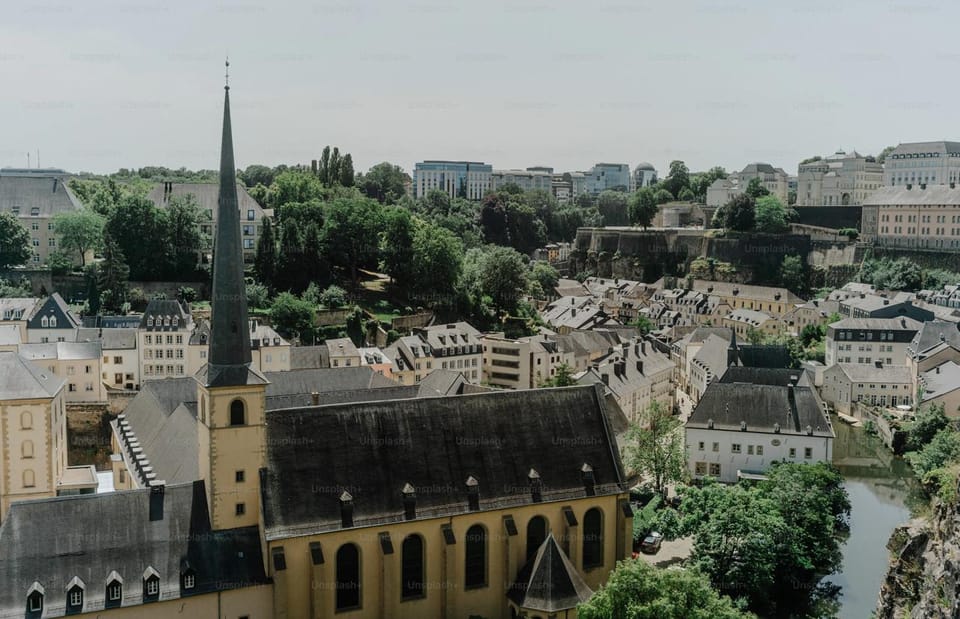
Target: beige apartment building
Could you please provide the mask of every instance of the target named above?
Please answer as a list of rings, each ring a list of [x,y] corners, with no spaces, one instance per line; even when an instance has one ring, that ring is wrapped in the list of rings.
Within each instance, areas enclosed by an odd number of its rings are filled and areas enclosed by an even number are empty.
[[[106,392],[102,378],[102,350],[99,342],[52,342],[48,343],[21,344],[17,353],[24,359],[29,361],[39,369],[64,380],[64,401],[69,404],[92,403],[103,403],[107,401]]]
[[[59,250],[59,239],[54,230],[54,217],[61,213],[77,212],[83,206],[67,185],[68,174],[62,170],[54,169],[25,169],[5,168],[0,170],[0,212],[8,212],[15,216],[18,220],[29,232],[32,255],[27,266],[36,267],[46,264],[51,254]],[[81,257],[73,256],[78,265]],[[93,256],[91,251],[88,258]]]
[[[960,190],[952,183],[948,185],[900,185],[884,187],[871,195],[863,204],[862,227],[862,239],[879,246],[960,251]]]
[[[189,341],[194,329],[193,319],[187,305],[177,300],[166,300],[154,299],[149,302],[143,314],[138,332],[138,348],[141,352],[140,359],[140,376],[142,381],[168,377],[189,375],[188,354]]]

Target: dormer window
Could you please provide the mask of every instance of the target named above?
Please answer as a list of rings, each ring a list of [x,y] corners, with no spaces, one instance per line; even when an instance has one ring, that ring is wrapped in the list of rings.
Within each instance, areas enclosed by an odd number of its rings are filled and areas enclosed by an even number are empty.
[[[153,567],[148,567],[143,574],[143,593],[144,601],[156,601],[159,597],[159,574]]]
[[[52,329],[53,328],[57,326],[57,319],[54,315],[49,318],[49,325]]]
[[[172,319],[172,325],[173,327],[177,327],[179,322],[178,317],[174,316]]]
[[[147,326],[149,327],[153,327],[154,325],[154,318],[151,316],[147,318]]]
[[[46,328],[49,326],[49,321],[48,317],[44,316],[41,319],[41,327]]]
[[[189,569],[183,574],[182,579],[183,579],[182,583],[185,590],[193,590],[196,585],[196,577],[195,572],[191,569]]]
[[[170,316],[165,316],[164,319],[164,325],[165,327],[169,327],[170,325]]]
[[[121,576],[116,571],[112,571],[107,578],[105,602],[105,607],[115,607],[121,605],[123,580]]]
[[[27,612],[39,616],[43,610],[44,588],[39,582],[34,582],[28,590],[27,593]]]
[[[67,613],[73,613],[80,612],[83,606],[85,585],[79,577],[74,577],[67,586]]]

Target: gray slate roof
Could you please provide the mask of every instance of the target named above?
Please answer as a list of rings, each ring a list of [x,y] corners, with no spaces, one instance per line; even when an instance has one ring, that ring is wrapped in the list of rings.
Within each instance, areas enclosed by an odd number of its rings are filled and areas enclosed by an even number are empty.
[[[330,366],[328,350],[326,345],[317,345],[313,346],[293,346],[290,350],[290,364],[291,370],[306,369],[329,368]]]
[[[923,354],[942,344],[950,345],[960,351],[960,332],[956,323],[944,321],[929,321],[922,324],[919,330],[909,345],[909,350],[914,354]]]
[[[100,329],[92,328],[81,328],[77,330],[76,337],[76,342],[92,342],[99,341],[103,350],[135,350],[137,347],[137,338],[138,330],[135,328],[104,328]]]
[[[142,576],[149,566],[160,575],[160,600],[182,598],[180,580],[181,568],[188,567],[194,571],[197,580],[192,595],[265,583],[258,529],[254,527],[217,531],[211,531],[203,482],[165,487],[161,519],[151,520],[151,493],[150,489],[19,502],[12,504],[0,531],[0,617],[24,617],[28,587],[37,581],[45,588],[43,617],[63,616],[65,612],[66,586],[76,576],[86,585],[83,612],[93,612],[104,609],[106,578],[114,570],[123,578],[123,606],[140,605],[143,599]]]
[[[775,433],[777,423],[781,434],[806,435],[806,427],[810,427],[814,436],[834,437],[833,431],[823,413],[819,399],[811,387],[797,386],[793,388],[794,402],[790,402],[789,387],[776,385],[714,382],[705,391],[686,424],[687,428],[709,429],[711,421],[715,430],[741,431],[741,422],[746,422],[747,432]]]
[[[586,496],[581,469],[585,462],[593,467],[597,495],[620,492],[624,486],[621,462],[605,419],[603,394],[596,387],[573,387],[557,389],[498,391],[472,395],[415,399],[275,411],[268,416],[267,472],[261,477],[266,538],[275,539],[341,528],[340,495],[347,490],[352,496],[355,527],[403,520],[402,488],[409,483],[416,489],[417,516],[439,517],[468,512],[466,481],[471,476],[479,481],[480,510],[531,504],[528,473],[532,467],[543,475],[543,500],[566,500]],[[317,491],[317,480],[322,480],[324,491]]]
[[[575,608],[579,604],[589,599],[593,593],[562,550],[551,532],[541,545],[536,554],[518,573],[517,578],[508,591],[507,597],[521,608],[549,613],[558,612]]]
[[[31,216],[31,209],[35,207],[39,208],[38,217],[51,217],[59,213],[76,211],[80,209],[81,205],[79,201],[68,188],[63,179],[52,176],[40,177],[14,176],[0,175],[0,211],[10,212],[14,206],[19,206],[19,217],[27,217]]]
[[[932,185],[927,185],[926,189],[921,189],[918,184],[907,190],[906,185],[886,186],[876,189],[863,200],[863,206],[927,205],[960,205],[960,188],[952,188],[948,185]]]
[[[52,398],[62,387],[65,381],[55,375],[39,369],[13,352],[0,352],[0,401],[9,400],[41,399]]]

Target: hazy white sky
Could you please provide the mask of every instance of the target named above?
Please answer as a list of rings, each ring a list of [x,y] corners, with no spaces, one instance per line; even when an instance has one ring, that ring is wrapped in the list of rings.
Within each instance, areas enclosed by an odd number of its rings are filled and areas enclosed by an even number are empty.
[[[148,165],[216,169],[218,162],[224,55],[230,53],[236,164],[308,163],[328,143],[352,153],[358,171],[385,159],[411,171],[414,162],[427,158],[483,160],[499,168],[551,165],[560,170],[584,169],[598,161],[636,163],[650,160],[663,174],[670,160],[683,158],[694,171],[718,164],[733,170],[760,159],[795,173],[799,159],[844,148],[871,154],[900,141],[960,138],[949,118],[960,89],[959,3],[899,0],[706,1],[561,0],[459,1],[320,0],[316,2],[76,2],[37,0],[3,5],[0,24],[0,165],[26,165],[26,152],[40,149],[41,165],[98,172]]]

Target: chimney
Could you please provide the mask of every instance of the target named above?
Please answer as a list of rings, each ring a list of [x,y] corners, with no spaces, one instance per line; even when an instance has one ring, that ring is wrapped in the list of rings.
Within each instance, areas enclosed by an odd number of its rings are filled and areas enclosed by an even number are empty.
[[[404,510],[404,516],[405,520],[414,520],[416,517],[416,495],[414,487],[408,483],[403,486],[402,493],[403,497],[402,499]]]
[[[313,406],[318,406],[319,404],[319,392],[315,391],[311,391],[311,402]]]
[[[592,466],[585,462],[581,468],[581,475],[585,490],[586,496],[595,496],[595,481],[594,472]]]
[[[571,317],[576,317],[577,310],[575,309],[577,308],[573,308],[572,310],[571,308]]]
[[[535,469],[531,468],[528,474],[528,478],[530,483],[531,498],[534,503],[542,502],[542,481],[540,475]]]
[[[345,490],[344,491],[339,498],[340,503],[341,521],[342,528],[348,528],[353,527],[353,498],[351,494]]]
[[[466,481],[468,500],[468,506],[470,511],[479,511],[479,483],[477,479],[471,475]]]
[[[164,517],[165,482],[162,480],[155,480],[150,482],[149,513],[150,521],[161,521]]]
[[[885,306],[889,305],[889,299],[884,299],[883,301],[883,305]]]

